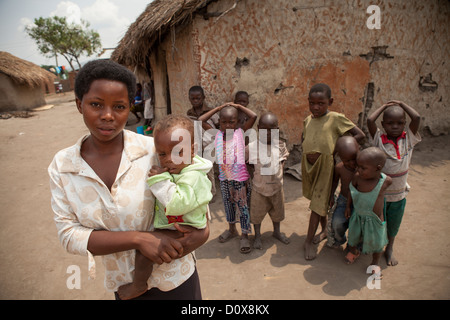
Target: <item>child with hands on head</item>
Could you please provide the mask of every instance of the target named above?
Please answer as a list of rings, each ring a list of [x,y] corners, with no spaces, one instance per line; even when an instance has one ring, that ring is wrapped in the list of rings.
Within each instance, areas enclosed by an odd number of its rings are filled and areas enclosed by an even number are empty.
[[[237,104],[241,105],[247,108],[249,103],[249,94],[245,91],[237,91],[234,98],[234,103]],[[248,117],[244,112],[240,111],[238,113],[238,128],[242,128],[245,123],[247,122],[248,118]]]
[[[389,242],[386,248],[385,255],[386,261],[388,266],[396,266],[398,262],[393,255],[393,247],[395,238],[399,230],[404,213],[406,204],[406,198],[409,188],[407,181],[408,172],[412,157],[414,146],[422,140],[418,132],[420,121],[420,114],[410,106],[400,101],[392,100],[379,108],[372,114],[368,117],[367,122],[368,128],[371,138],[372,145],[380,148],[387,156],[386,164],[383,169],[384,173],[392,178],[392,183],[386,192],[386,202],[387,200],[386,213],[387,229]],[[382,113],[383,115],[381,123],[384,133],[376,126],[376,121]],[[408,127],[405,131],[406,123],[406,114],[410,117],[410,122]]]
[[[215,149],[219,170],[219,178],[224,207],[226,215],[226,219],[229,225],[229,229],[223,232],[219,237],[219,242],[225,242],[238,235],[236,224],[239,220],[241,226],[242,236],[240,242],[240,253],[249,253],[251,250],[248,234],[251,233],[250,214],[250,210],[249,206],[250,202],[251,188],[249,181],[250,176],[246,167],[245,160],[245,147],[244,132],[252,127],[256,120],[257,114],[241,105],[232,103],[226,103],[206,113],[199,118],[203,123],[203,128],[208,129],[207,120],[219,111],[219,122],[220,130],[215,137]],[[240,129],[238,126],[238,111],[245,113],[248,119]]]

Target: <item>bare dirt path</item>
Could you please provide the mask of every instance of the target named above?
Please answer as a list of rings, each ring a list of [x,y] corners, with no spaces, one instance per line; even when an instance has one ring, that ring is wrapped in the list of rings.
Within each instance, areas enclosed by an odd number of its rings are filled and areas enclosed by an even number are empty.
[[[380,289],[370,289],[365,285],[369,275],[365,273],[371,256],[363,256],[352,266],[345,265],[342,251],[324,247],[324,241],[319,245],[317,259],[307,262],[303,257],[303,247],[309,215],[307,200],[302,197],[301,182],[289,175],[285,175],[286,206],[286,220],[281,224],[282,230],[292,241],[288,246],[271,237],[272,225],[269,218],[265,219],[262,226],[263,249],[254,251],[246,255],[239,253],[239,242],[237,238],[225,243],[218,243],[218,237],[227,226],[219,194],[212,206],[211,234],[207,243],[197,251],[198,265],[204,299],[450,299],[450,239],[446,236],[450,230],[450,196],[450,137],[443,136],[435,138],[425,138],[415,151],[409,181],[412,189],[408,197],[407,210],[396,243],[396,256],[401,263],[394,268],[382,263],[383,278]],[[0,120],[0,176],[2,180],[0,188],[0,299],[114,299],[113,295],[103,288],[103,269],[101,259],[97,257],[97,280],[87,280],[87,258],[66,253],[59,244],[51,210],[47,167],[56,152],[75,143],[80,136],[87,132],[80,115],[76,109],[72,93],[49,98],[48,101],[54,108],[34,113],[34,117]],[[66,282],[72,274],[67,272],[70,266],[79,266],[81,274],[81,289],[69,289]],[[130,123],[135,121],[134,116],[130,116]]]

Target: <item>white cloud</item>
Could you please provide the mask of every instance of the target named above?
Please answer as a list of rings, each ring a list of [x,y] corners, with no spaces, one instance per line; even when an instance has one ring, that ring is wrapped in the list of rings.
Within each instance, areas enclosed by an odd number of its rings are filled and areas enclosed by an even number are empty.
[[[72,23],[79,24],[81,23],[81,18],[82,16],[80,7],[76,4],[70,1],[61,1],[57,6],[56,10],[50,13],[50,16],[55,16],[66,17],[67,22],[70,24]]]
[[[82,19],[89,22],[91,28],[99,32],[103,48],[104,47],[115,47],[117,43],[125,33],[131,22],[128,18],[123,16],[120,11],[118,5],[109,0],[96,0],[95,2],[85,7],[80,8],[80,6],[70,1],[61,1],[57,6],[56,10],[50,13],[50,16],[63,16],[67,18],[68,23],[73,23],[80,24]]]
[[[117,5],[109,0],[96,0],[93,4],[82,9],[82,17],[90,23],[92,28],[98,31],[100,34],[103,47],[115,47],[120,39],[124,34],[130,24],[130,20],[122,15]]]
[[[16,29],[20,32],[24,32],[24,31],[26,27],[30,27],[34,25],[34,23],[31,19],[24,17],[20,19],[19,27]]]
[[[37,63],[47,64],[53,62],[40,55],[34,42],[28,37],[24,31],[26,26],[33,25],[33,16],[30,12],[37,16],[47,17],[56,15],[66,17],[68,22],[80,24],[82,19],[90,22],[90,28],[98,32],[100,35],[102,47],[107,48],[114,48],[127,31],[129,26],[142,12],[150,1],[140,0],[60,0],[55,7],[55,2],[45,1],[39,3],[39,11],[29,11],[20,18],[16,18],[16,26],[18,33],[16,38],[10,42],[17,42],[17,38],[24,39],[20,50],[13,50],[13,44],[7,48],[3,45],[2,50],[8,50],[23,58],[29,58]],[[26,46],[30,52],[21,48]],[[106,52],[111,55],[111,50]],[[28,16],[22,17],[27,14]]]
[[[117,5],[108,0],[96,0],[93,4],[87,7],[83,8],[83,17],[87,20],[92,22],[95,21],[95,23],[113,24],[117,22],[117,20],[127,20],[126,18],[120,17],[119,10]]]

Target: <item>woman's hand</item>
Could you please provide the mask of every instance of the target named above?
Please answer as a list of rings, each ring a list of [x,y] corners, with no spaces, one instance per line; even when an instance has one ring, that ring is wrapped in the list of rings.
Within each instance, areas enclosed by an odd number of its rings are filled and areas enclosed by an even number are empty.
[[[137,236],[138,249],[142,254],[155,263],[160,264],[165,263],[169,263],[173,260],[181,257],[184,255],[183,244],[179,241],[167,235],[162,232],[156,231],[151,232],[140,232]]]
[[[129,250],[139,250],[145,256],[152,261],[158,264],[167,263],[179,258],[183,255],[183,244],[175,238],[160,231],[149,232],[137,231],[118,231],[94,230],[90,235],[87,249],[94,255],[106,255]]]
[[[198,229],[187,226],[181,226],[174,224],[178,231],[166,230],[159,230],[151,232],[131,231],[118,231],[94,230],[89,237],[88,246],[88,250],[94,255],[105,255],[128,250],[139,250],[142,254],[155,263],[160,264],[165,263],[169,263],[173,260],[178,259],[193,251],[205,243],[209,236],[209,224],[203,229]]]
[[[202,245],[206,242],[209,236],[209,222],[204,229],[199,229],[188,226],[185,225],[181,226],[174,222],[174,227],[183,235],[176,239],[183,245],[183,256],[193,251]]]

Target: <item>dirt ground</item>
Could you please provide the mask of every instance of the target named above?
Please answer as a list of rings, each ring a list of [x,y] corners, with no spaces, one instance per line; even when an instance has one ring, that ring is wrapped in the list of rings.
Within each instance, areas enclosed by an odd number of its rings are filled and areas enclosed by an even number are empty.
[[[345,265],[342,251],[325,247],[323,241],[318,247],[318,258],[307,262],[303,257],[303,248],[309,217],[308,202],[302,195],[301,182],[289,175],[285,174],[286,219],[280,226],[291,242],[288,246],[271,237],[272,225],[269,218],[265,219],[262,226],[263,249],[245,255],[238,252],[239,242],[237,238],[225,243],[218,243],[218,237],[227,226],[219,193],[212,205],[211,235],[207,243],[196,251],[203,298],[208,300],[259,299],[279,300],[310,299],[450,299],[450,238],[446,238],[450,230],[450,216],[447,212],[450,206],[450,136],[425,137],[415,150],[409,180],[411,187],[404,219],[395,246],[399,266],[387,267],[383,259],[381,267],[383,275],[379,289],[370,289],[365,285],[369,276],[365,273],[372,256],[361,256],[352,266]],[[55,106],[45,111],[34,112],[34,116],[27,118],[12,118],[0,121],[0,176],[2,180],[0,188],[0,257],[0,299],[114,299],[113,294],[105,290],[103,284],[104,271],[100,257],[96,257],[97,265],[97,279],[88,281],[86,257],[72,255],[65,252],[58,240],[51,207],[47,168],[56,152],[75,143],[80,136],[87,132],[81,116],[76,110],[72,92],[47,98],[47,102]],[[81,289],[69,289],[66,282],[71,277],[70,266],[79,266],[81,274]],[[131,122],[135,121],[131,114]]]

